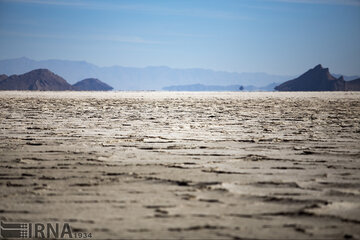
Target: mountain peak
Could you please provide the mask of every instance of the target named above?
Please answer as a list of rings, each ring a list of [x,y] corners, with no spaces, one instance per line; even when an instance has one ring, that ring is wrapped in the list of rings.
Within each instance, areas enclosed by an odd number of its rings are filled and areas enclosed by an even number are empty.
[[[37,69],[33,70],[27,73],[43,74],[52,74],[54,73],[47,69]]]
[[[316,69],[323,69],[322,65],[320,64],[316,65],[313,69],[315,70]]]
[[[5,79],[0,82],[0,90],[29,90],[54,91],[69,90],[73,90],[73,87],[69,84],[68,84],[66,80],[50,71],[47,69],[37,69],[27,73],[19,75],[13,75]]]
[[[341,91],[345,90],[345,82],[343,78],[336,78],[329,73],[329,68],[323,68],[321,64],[318,65],[308,71],[297,78],[283,83],[275,88],[276,90],[283,91]]]
[[[329,74],[330,74],[329,68],[325,68],[320,64],[317,65],[312,69],[309,71],[314,71],[323,72]]]

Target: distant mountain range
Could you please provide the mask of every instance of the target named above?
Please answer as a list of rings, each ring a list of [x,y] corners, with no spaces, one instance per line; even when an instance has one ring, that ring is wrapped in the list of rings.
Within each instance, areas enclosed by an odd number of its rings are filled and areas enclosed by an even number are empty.
[[[71,86],[66,80],[50,71],[47,69],[36,69],[24,74],[7,76],[5,75],[0,75],[0,90],[27,90],[50,91],[67,91],[65,90],[74,91],[105,91],[110,90],[113,88],[97,79],[85,79]]]
[[[141,68],[116,66],[108,67],[101,67],[82,61],[50,60],[38,61],[23,57],[23,58],[0,60],[0,74],[6,74],[0,76],[0,82],[7,78],[7,75],[18,74],[22,74],[37,69],[48,69],[58,75],[69,81],[70,85],[76,83],[78,80],[90,78],[95,79],[101,79],[106,84],[111,86],[116,90],[158,90],[183,91],[234,91],[238,90],[240,86],[244,86],[244,91],[273,91],[274,87],[288,80],[294,78],[294,76],[273,75],[264,73],[241,73],[192,68],[193,69],[175,69],[167,67],[149,67]],[[82,82],[83,89],[88,89],[93,84],[97,85],[95,80]],[[352,80],[358,78],[358,76],[344,76],[344,80]],[[96,86],[103,90],[108,89],[106,86]],[[333,74],[333,78],[340,78],[339,74]],[[356,83],[348,83],[348,87],[354,85]]]
[[[251,85],[244,86],[240,85],[230,85],[226,86],[212,85],[195,84],[187,85],[180,85],[174,86],[164,87],[163,90],[170,91],[239,91],[241,86],[243,87],[242,91],[274,91],[274,87],[278,85],[278,83],[272,83],[268,85],[263,87],[258,87]]]
[[[258,87],[250,85],[246,86],[238,85],[230,85],[226,86],[210,85],[197,84],[185,85],[181,85],[165,87],[162,89],[170,91],[239,91],[241,86],[243,91],[272,91],[276,90],[281,91],[360,91],[360,78],[353,80],[349,81],[345,81],[344,77],[335,73],[334,75],[339,77],[335,77],[330,73],[328,68],[324,68],[319,64],[297,78],[285,82],[281,84],[275,82],[263,87]],[[353,76],[351,77],[346,77],[346,79],[352,79],[358,76]]]
[[[90,78],[97,78],[110,85],[116,90],[160,90],[164,87],[178,85],[190,85],[195,84],[224,86],[235,85],[242,85],[246,86],[251,85],[255,87],[262,87],[274,82],[279,83],[283,82],[293,77],[293,76],[272,75],[264,73],[240,73],[208,70],[195,68],[191,69],[175,69],[167,67],[149,67],[141,68],[116,66],[108,67],[101,67],[82,61],[52,60],[37,61],[23,57],[23,58],[0,60],[0,74],[21,74],[36,69],[45,68],[61,76],[72,84],[76,82],[80,79]]]
[[[275,90],[282,91],[360,91],[360,78],[353,80],[349,81],[345,81],[343,75],[337,78],[330,74],[329,68],[323,68],[320,64],[309,70],[297,78],[285,82],[275,87]]]

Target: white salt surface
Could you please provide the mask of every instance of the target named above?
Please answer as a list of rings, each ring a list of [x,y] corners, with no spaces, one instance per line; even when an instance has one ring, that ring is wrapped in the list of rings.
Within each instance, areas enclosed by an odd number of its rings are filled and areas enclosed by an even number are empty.
[[[95,239],[181,239],[235,239],[240,238],[263,239],[328,239],[359,238],[360,220],[359,211],[360,191],[360,94],[353,92],[299,92],[295,93],[273,92],[254,93],[250,92],[15,92],[0,92],[0,203],[0,217],[2,221],[50,222],[69,222],[76,232],[91,232]]]

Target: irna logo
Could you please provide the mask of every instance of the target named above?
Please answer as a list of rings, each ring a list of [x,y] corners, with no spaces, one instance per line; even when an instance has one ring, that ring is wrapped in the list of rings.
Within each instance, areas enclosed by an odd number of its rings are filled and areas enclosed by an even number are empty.
[[[73,233],[69,223],[7,223],[1,221],[0,235],[4,238],[54,238],[65,239],[78,238],[79,233]],[[81,233],[83,238],[92,238],[91,233]]]

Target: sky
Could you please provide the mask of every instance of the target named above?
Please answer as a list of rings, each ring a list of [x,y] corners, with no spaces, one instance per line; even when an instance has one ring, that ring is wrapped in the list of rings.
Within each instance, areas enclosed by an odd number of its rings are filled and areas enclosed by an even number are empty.
[[[166,66],[176,68],[200,68],[236,72],[264,72],[272,74],[297,75],[320,63],[325,67],[329,67],[332,72],[348,75],[360,75],[360,0],[153,0],[103,0],[99,1],[91,0],[0,0],[0,59],[17,58],[23,56],[37,60],[55,59],[87,61],[99,66],[111,66],[115,65],[139,67],[152,66]]]

